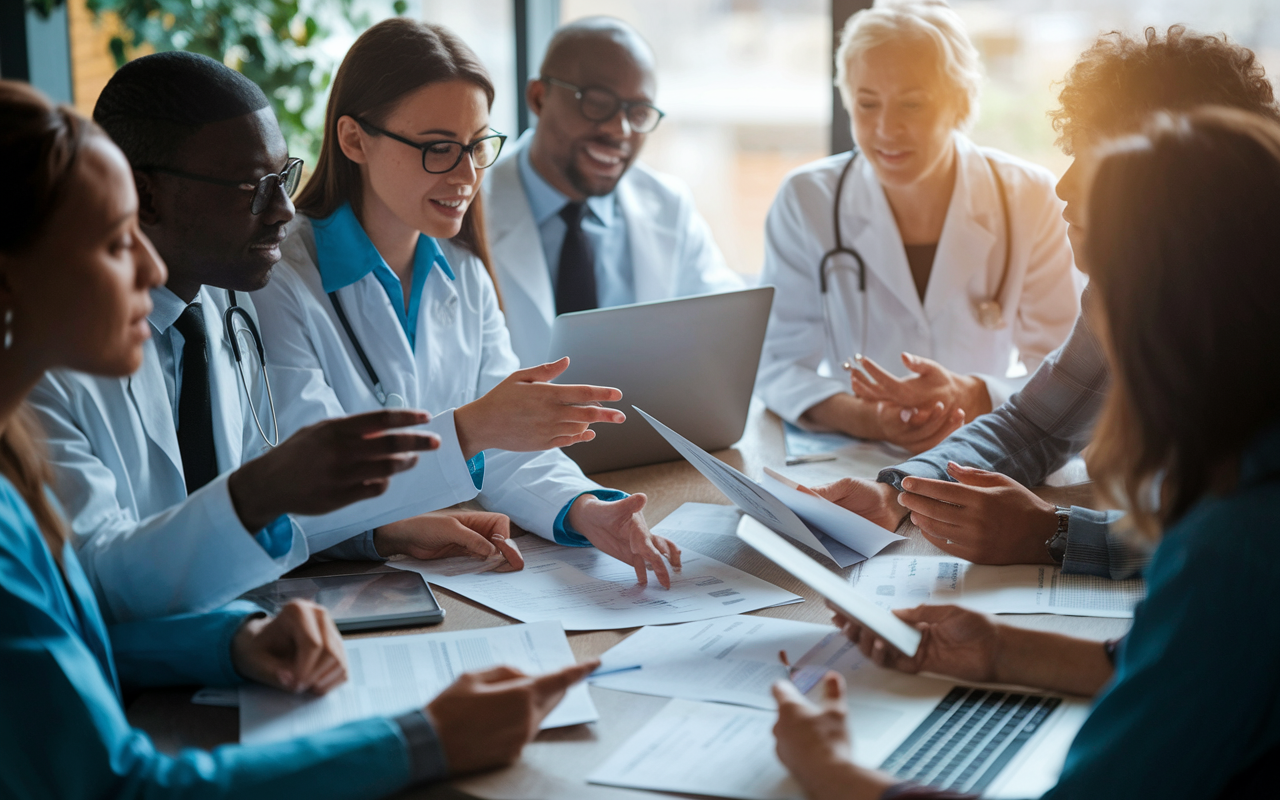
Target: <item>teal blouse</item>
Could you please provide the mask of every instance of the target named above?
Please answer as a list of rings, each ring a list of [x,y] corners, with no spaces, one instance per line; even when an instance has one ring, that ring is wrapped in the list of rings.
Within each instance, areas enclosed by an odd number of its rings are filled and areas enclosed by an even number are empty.
[[[159,753],[147,735],[129,725],[121,703],[121,685],[234,684],[242,682],[231,664],[230,642],[246,615],[257,608],[242,602],[214,612],[107,626],[71,546],[62,549],[65,583],[26,504],[11,483],[0,476],[0,797],[13,798],[189,797],[194,798],[344,798],[384,796],[405,786],[411,779],[410,751],[397,722],[381,717],[352,723],[326,732],[276,744],[246,747],[231,744],[208,752],[187,749],[174,757]]]

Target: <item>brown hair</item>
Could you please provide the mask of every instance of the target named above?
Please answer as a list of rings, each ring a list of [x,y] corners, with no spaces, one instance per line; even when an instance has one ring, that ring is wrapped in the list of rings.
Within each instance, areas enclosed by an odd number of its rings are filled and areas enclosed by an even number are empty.
[[[1152,537],[1178,520],[1203,496],[1232,489],[1241,453],[1258,434],[1280,418],[1280,398],[1264,381],[1248,378],[1280,362],[1280,337],[1276,331],[1276,309],[1280,301],[1280,259],[1276,252],[1275,220],[1280,219],[1280,124],[1237,109],[1208,107],[1176,115],[1161,113],[1148,122],[1142,134],[1108,145],[1092,183],[1088,211],[1087,256],[1114,377],[1088,456],[1090,472],[1113,500],[1119,500],[1131,510],[1138,528]],[[1224,407],[1224,388],[1231,394]]]
[[[1273,89],[1253,51],[1230,41],[1225,35],[1215,36],[1191,32],[1181,25],[1173,25],[1162,35],[1150,26],[1138,37],[1114,31],[1101,35],[1068,71],[1058,98],[1061,106],[1050,113],[1054,129],[1059,133],[1058,144],[1069,155],[1083,139],[1099,139],[1137,130],[1150,113],[1161,110],[1182,111],[1208,104],[1238,108],[1280,120]]]
[[[6,188],[0,195],[0,254],[17,255],[33,245],[45,233],[51,217],[66,194],[78,153],[88,135],[102,135],[97,127],[66,106],[55,106],[43,95],[26,84],[0,80],[0,185]],[[33,412],[23,404],[0,432],[0,473],[14,485],[30,509],[54,557],[59,559],[67,531],[47,493],[52,477],[43,446],[43,434]]]
[[[466,80],[483,90],[491,108],[494,97],[494,87],[484,67],[472,50],[457,36],[442,26],[399,17],[385,20],[366,30],[350,48],[337,72],[327,106],[324,134],[316,169],[296,201],[296,208],[313,219],[328,217],[347,201],[359,213],[362,188],[359,167],[343,154],[337,138],[337,122],[343,116],[361,118],[380,126],[402,97],[423,86],[447,80]],[[495,284],[484,221],[481,193],[476,194],[463,218],[461,230],[452,240],[479,258]]]

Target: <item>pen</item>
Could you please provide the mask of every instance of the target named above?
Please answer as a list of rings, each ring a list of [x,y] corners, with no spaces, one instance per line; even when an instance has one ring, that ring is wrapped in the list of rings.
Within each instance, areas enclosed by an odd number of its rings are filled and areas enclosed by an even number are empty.
[[[778,655],[780,662],[787,670],[788,680],[795,684],[793,679],[797,669],[792,666],[785,650],[779,650]]]
[[[638,670],[642,669],[642,665],[632,665],[623,667],[604,669],[599,668],[588,676],[589,679],[619,673]]]

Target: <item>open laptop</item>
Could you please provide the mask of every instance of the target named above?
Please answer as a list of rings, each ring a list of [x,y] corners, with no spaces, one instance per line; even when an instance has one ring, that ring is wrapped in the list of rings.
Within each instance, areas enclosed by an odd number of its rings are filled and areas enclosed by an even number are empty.
[[[605,308],[561,315],[554,320],[548,361],[570,356],[570,366],[555,382],[611,386],[622,390],[623,400],[613,405],[628,414],[626,423],[597,425],[595,440],[570,446],[564,450],[588,474],[679,459],[679,454],[630,407],[640,406],[678,430],[689,432],[691,441],[708,451],[722,450],[739,440],[744,429],[774,291],[769,286],[730,292]]]
[[[1038,797],[1055,784],[1070,745],[1089,712],[1088,700],[1005,688],[959,686],[947,679],[908,675],[877,667],[862,658],[856,647],[837,631],[807,654],[797,670],[796,683],[803,689],[813,686],[829,666],[845,673],[849,684],[848,703],[855,762],[866,767],[884,770],[897,777],[958,792],[999,798]]]

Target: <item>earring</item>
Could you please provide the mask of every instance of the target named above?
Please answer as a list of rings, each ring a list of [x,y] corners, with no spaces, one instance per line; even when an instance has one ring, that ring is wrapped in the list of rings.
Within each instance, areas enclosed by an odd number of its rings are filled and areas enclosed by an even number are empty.
[[[12,332],[13,313],[13,309],[6,309],[4,316],[4,333],[3,346],[5,350],[11,349],[13,341],[13,330]]]

